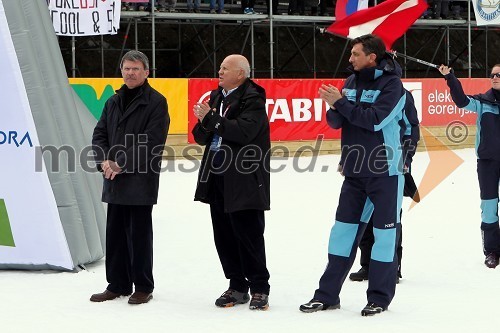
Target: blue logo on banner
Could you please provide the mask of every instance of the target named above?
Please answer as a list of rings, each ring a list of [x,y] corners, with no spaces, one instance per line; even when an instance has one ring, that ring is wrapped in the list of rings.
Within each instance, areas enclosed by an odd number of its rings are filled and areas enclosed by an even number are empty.
[[[500,0],[477,0],[477,7],[478,13],[483,20],[487,21],[493,21],[497,19],[500,15]]]
[[[30,137],[29,132],[26,131],[24,134],[22,132],[20,133],[16,131],[4,131],[0,130],[0,145],[8,144],[9,145],[16,145],[16,147],[19,147],[23,145],[29,145],[29,147],[33,147],[33,145]]]

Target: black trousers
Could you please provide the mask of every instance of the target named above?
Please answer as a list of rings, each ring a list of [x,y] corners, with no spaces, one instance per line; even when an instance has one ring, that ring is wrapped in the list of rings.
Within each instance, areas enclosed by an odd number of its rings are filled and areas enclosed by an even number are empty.
[[[250,293],[262,293],[269,294],[270,289],[269,282],[270,275],[266,266],[266,260],[264,234],[265,224],[264,211],[260,210],[245,210],[229,213],[224,213],[224,180],[223,176],[211,175],[213,178],[211,182],[211,194],[214,202],[210,205],[215,244],[222,267],[226,278],[230,280],[229,288],[242,292],[246,292],[250,289]]]
[[[369,269],[370,260],[371,256],[371,251],[374,243],[373,224],[372,218],[370,218],[369,222],[360,241],[359,245],[360,253],[360,262],[361,266]],[[396,252],[398,257],[398,273],[401,274],[401,270],[402,250],[403,250],[402,243],[402,223],[401,226],[401,231],[398,236]]]
[[[106,276],[109,284],[107,289],[115,293],[128,294],[132,292],[133,285],[135,285],[135,291],[151,293],[154,288],[154,283],[152,271],[153,263],[153,241],[152,218],[152,205],[124,205],[108,204],[108,208],[106,234]]]

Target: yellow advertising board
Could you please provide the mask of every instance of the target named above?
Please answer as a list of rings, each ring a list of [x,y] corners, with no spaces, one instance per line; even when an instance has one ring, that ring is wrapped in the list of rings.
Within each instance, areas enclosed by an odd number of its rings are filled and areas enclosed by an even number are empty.
[[[149,78],[148,80],[151,86],[162,94],[167,98],[169,115],[171,119],[169,134],[187,134],[188,88],[188,79],[177,79]],[[119,89],[123,83],[123,79],[119,78],[70,78],[69,82],[74,90],[96,119],[99,119],[106,100],[115,93],[115,90]]]

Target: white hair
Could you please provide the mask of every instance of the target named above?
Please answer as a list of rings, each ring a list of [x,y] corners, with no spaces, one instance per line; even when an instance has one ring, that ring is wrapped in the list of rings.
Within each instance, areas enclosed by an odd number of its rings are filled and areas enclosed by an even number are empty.
[[[245,77],[248,78],[250,77],[250,66],[248,60],[242,55],[236,54],[234,55],[233,55],[235,59],[235,65],[239,68],[241,68],[244,72]]]
[[[245,58],[243,58],[239,63],[239,65],[242,69],[244,71],[245,77],[249,78],[250,76],[250,66],[248,60]]]

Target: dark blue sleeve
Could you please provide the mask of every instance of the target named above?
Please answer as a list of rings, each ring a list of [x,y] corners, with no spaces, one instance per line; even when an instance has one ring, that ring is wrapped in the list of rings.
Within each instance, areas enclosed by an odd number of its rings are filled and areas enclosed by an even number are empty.
[[[379,94],[374,103],[368,106],[359,104],[352,104],[345,96],[337,101],[333,105],[348,122],[356,126],[372,131],[379,131],[387,125],[397,114],[403,110],[405,99],[404,90],[400,78],[394,78],[389,81],[382,87],[380,87]]]
[[[460,82],[453,73],[450,73],[444,76],[444,77],[450,90],[450,93],[454,102],[459,108],[463,108],[468,105],[470,101],[466,94],[464,92],[462,86]]]
[[[403,149],[405,160],[405,165],[410,167],[412,160],[417,148],[418,142],[420,138],[420,133],[418,116],[417,111],[414,104],[414,100],[412,94],[408,91],[406,92],[405,115],[410,126],[410,135],[403,135]]]
[[[327,112],[326,115],[326,119],[329,126],[334,129],[340,129],[345,119],[338,111],[330,108]]]

